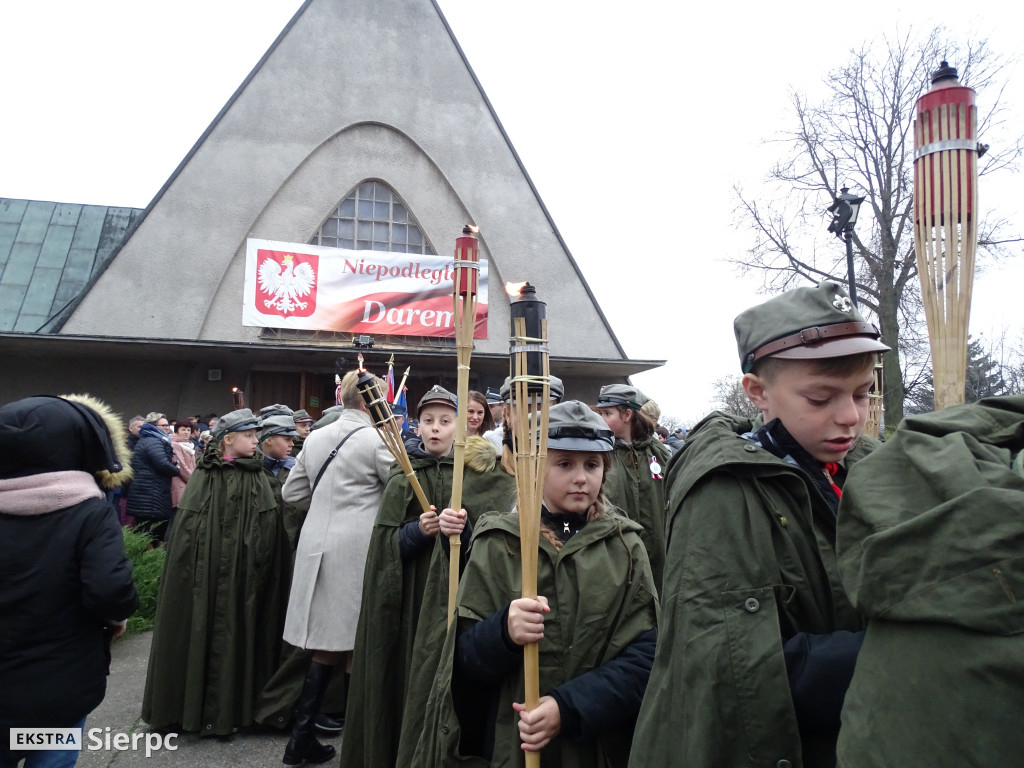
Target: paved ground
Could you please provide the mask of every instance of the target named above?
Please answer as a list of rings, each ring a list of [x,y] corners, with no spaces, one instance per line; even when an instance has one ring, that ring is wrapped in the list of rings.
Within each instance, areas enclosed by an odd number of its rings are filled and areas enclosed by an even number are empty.
[[[89,730],[101,728],[100,738],[105,740],[107,727],[111,733],[144,734],[155,737],[139,719],[152,633],[146,633],[126,636],[115,642],[112,648],[112,663],[105,701],[87,719],[83,741],[84,747],[77,768],[105,768],[113,765],[118,768],[174,766],[178,768],[211,768],[223,766],[243,766],[257,768],[268,766],[279,768],[288,736],[284,733],[272,732],[237,734],[228,738],[201,738],[183,733],[174,742],[179,749],[172,751],[155,751],[147,758],[145,741],[140,741],[138,751],[90,750]],[[337,758],[323,765],[336,768],[339,762]],[[340,748],[340,739],[333,744]]]

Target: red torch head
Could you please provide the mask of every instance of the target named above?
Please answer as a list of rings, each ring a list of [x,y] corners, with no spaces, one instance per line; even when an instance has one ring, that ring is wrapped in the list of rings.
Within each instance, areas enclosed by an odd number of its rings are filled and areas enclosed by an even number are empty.
[[[456,293],[461,296],[476,295],[478,288],[479,262],[479,252],[477,236],[478,227],[467,224],[463,230],[463,235],[457,239],[456,244],[454,268],[454,284]]]

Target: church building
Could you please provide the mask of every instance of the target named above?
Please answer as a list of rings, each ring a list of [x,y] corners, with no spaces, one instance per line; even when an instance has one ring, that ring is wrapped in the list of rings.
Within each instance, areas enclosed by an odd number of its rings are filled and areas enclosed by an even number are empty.
[[[335,374],[353,369],[361,353],[369,370],[382,376],[393,359],[397,380],[407,369],[410,406],[435,382],[455,389],[456,367],[450,279],[455,243],[467,224],[478,228],[482,296],[469,386],[497,389],[508,374],[510,301],[505,283],[529,281],[547,304],[551,372],[564,380],[567,396],[593,402],[600,386],[661,365],[663,361],[628,359],[540,197],[436,2],[429,0],[306,0],[145,210],[0,198],[0,403],[34,394],[89,391],[126,416],[155,409],[173,416],[232,410],[232,388],[241,389],[253,410],[278,401],[317,415],[335,402]]]

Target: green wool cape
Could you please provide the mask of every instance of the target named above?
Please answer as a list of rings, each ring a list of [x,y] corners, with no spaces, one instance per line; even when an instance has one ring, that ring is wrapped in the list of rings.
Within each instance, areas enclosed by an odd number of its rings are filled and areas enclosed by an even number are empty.
[[[820,766],[834,763],[834,733],[801,740],[789,687],[780,622],[786,622],[792,631],[824,634],[839,630],[861,630],[862,622],[843,592],[834,551],[836,521],[831,507],[804,472],[741,436],[762,426],[760,416],[756,422],[715,411],[695,427],[668,466],[668,543],[658,644],[653,670],[639,717],[630,765],[636,768],[685,765],[712,768],[739,766]],[[878,443],[861,436],[845,459],[834,482],[843,483],[846,471]]]
[[[613,469],[606,481],[604,488],[607,499],[625,513],[627,517],[643,526],[641,537],[647,549],[656,586],[660,589],[663,577],[666,545],[665,508],[666,500],[665,481],[655,477],[651,470],[651,459],[655,458],[661,469],[660,476],[664,477],[672,452],[658,441],[656,436],[629,444],[617,438],[613,454]]]
[[[868,619],[867,631],[844,706],[837,761],[844,768],[923,766],[1009,766],[1024,763],[1024,504],[1024,396],[983,399],[977,403],[906,418],[889,442],[852,471],[845,488],[839,526],[839,565],[852,602]]]
[[[545,616],[545,635],[539,646],[541,694],[613,660],[638,636],[658,626],[658,601],[646,551],[640,537],[640,526],[613,511],[591,520],[558,551],[541,536],[538,561],[538,593],[548,598],[552,611]],[[524,760],[513,703],[524,701],[523,668],[501,686],[492,762],[460,753],[461,728],[455,712],[452,695],[453,662],[457,632],[502,610],[510,601],[521,596],[521,565],[518,515],[511,513],[488,515],[479,521],[459,591],[455,626],[449,629],[430,696],[419,746],[410,764],[425,768],[437,766],[523,766]],[[546,768],[591,768],[595,766],[626,766],[634,726],[631,718],[596,739],[574,743],[556,736],[541,752],[541,764]]]
[[[417,725],[404,723],[407,708],[414,712],[413,719],[421,717],[447,625],[448,558],[439,540],[403,565],[399,550],[399,530],[403,524],[418,519],[422,511],[405,474],[396,464],[384,490],[367,557],[340,764],[351,767],[388,768],[398,765],[398,750],[403,728],[416,731]],[[468,438],[462,500],[471,525],[483,511],[508,509],[515,503],[515,481],[497,466],[493,446],[481,438]],[[426,497],[440,511],[450,503],[454,462],[452,457],[410,459]]]
[[[204,452],[180,502],[162,573],[142,713],[143,719],[154,729],[176,727],[203,735],[229,735],[234,728],[252,725],[256,697],[278,664],[290,576],[291,551],[278,504],[259,457],[226,461],[215,448]]]

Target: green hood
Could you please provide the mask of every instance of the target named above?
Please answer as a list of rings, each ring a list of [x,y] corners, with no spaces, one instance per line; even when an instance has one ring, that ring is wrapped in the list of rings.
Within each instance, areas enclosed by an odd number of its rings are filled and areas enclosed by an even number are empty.
[[[936,413],[906,418],[888,444],[851,470],[841,505],[838,541],[839,562],[846,589],[857,608],[870,618],[955,625],[981,632],[1006,635],[1024,632],[1019,604],[1024,594],[1024,476],[1019,469],[1024,441],[1024,396],[988,399]]]

